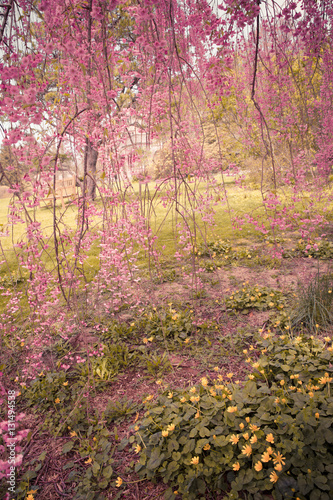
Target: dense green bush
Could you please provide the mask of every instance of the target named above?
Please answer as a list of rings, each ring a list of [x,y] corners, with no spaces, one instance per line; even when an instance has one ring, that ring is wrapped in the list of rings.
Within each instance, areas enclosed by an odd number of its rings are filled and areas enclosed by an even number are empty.
[[[272,493],[275,499],[324,500],[332,499],[333,483],[333,443],[332,352],[330,343],[325,346],[316,340],[299,337],[292,339],[287,335],[274,338],[269,337],[258,343],[262,350],[259,359],[251,365],[255,369],[245,384],[232,383],[232,374],[228,374],[229,379],[226,383],[221,376],[210,383],[205,377],[201,379],[201,384],[185,390],[175,390],[164,393],[149,408],[140,424],[135,427],[136,433],[130,440],[140,457],[135,469],[141,477],[160,478],[170,485],[166,494],[166,499],[174,499],[178,496],[187,500],[205,498],[206,493],[226,492],[228,499],[245,498],[255,500],[268,498],[265,494]]]

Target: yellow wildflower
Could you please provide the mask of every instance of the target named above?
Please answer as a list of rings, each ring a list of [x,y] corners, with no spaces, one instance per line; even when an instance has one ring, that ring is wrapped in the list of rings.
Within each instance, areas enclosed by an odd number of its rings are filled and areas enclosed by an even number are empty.
[[[170,432],[171,432],[175,429],[175,425],[173,424],[171,424],[167,426],[167,430]]]
[[[247,432],[243,434],[244,439],[247,440],[249,439],[249,433]]]
[[[258,431],[259,429],[260,428],[256,425],[250,424],[249,427],[252,432]]]
[[[196,387],[192,387],[190,390],[190,393],[194,393],[192,394],[196,393]]]
[[[234,373],[230,372],[226,375],[228,379],[229,377],[231,379],[233,376],[233,374]]]
[[[256,435],[253,435],[250,440],[251,445],[252,444],[255,444],[257,441],[258,440]]]
[[[274,437],[272,433],[269,433],[266,437],[266,441],[270,443],[274,443]]]
[[[273,453],[273,449],[270,447],[269,446],[266,450],[266,452],[270,454],[271,456]]]
[[[246,455],[248,458],[252,453],[252,447],[248,444],[246,445],[242,448],[242,454]]]
[[[316,411],[315,416],[318,420],[319,418],[319,413],[317,412]]]
[[[281,463],[279,463],[275,465],[275,469],[280,472],[281,472],[283,467]]]
[[[136,444],[135,449],[135,453],[137,453],[138,454],[141,450],[142,449],[140,445],[138,444]]]
[[[29,494],[26,498],[26,500],[34,500],[34,496],[31,494]]]
[[[230,406],[229,408],[228,406],[227,412],[232,413],[237,412],[237,406]]]
[[[250,418],[248,417],[245,418],[245,419],[248,424],[250,422]]]
[[[167,430],[162,430],[162,436],[164,437],[168,437],[169,433]]]
[[[184,397],[183,396],[180,400],[180,402],[185,403],[186,402],[186,398]]]
[[[240,469],[240,465],[239,462],[235,462],[237,463],[234,463],[232,467],[234,471],[238,471]]]
[[[202,448],[205,450],[209,450],[211,448],[209,443],[208,443]]]
[[[279,478],[275,471],[274,471],[272,472],[271,472],[270,476],[270,480],[272,483],[276,483],[277,482]]]
[[[194,456],[191,460],[191,464],[194,465],[198,465],[199,461],[199,456]]]
[[[169,392],[167,397],[170,399],[172,399],[173,395],[173,392]]]
[[[68,385],[68,381],[67,381],[63,383],[63,386],[67,386]]]
[[[117,477],[116,484],[115,482],[116,486],[116,487],[120,487],[122,485],[123,481],[120,477]]]
[[[76,437],[77,435],[78,434],[74,431],[73,431],[71,432],[70,433],[70,437]]]
[[[237,435],[233,434],[230,438],[229,440],[232,444],[236,445],[239,441],[239,437]]]
[[[261,461],[259,461],[255,464],[254,469],[259,472],[260,471],[262,470],[263,466]]]
[[[56,404],[60,403],[60,399],[58,398],[56,398],[55,401]]]
[[[240,423],[239,426],[239,427],[242,431],[244,428],[244,423]]]
[[[90,457],[83,463],[88,464],[92,463],[92,458]]]
[[[204,376],[201,380],[201,383],[203,387],[207,387],[208,385],[208,379],[205,377]]]
[[[276,453],[274,453],[274,457],[276,458],[273,458],[273,462],[276,463],[282,463],[280,464],[285,465],[285,458],[279,451]]]
[[[264,462],[268,462],[272,459],[271,458],[270,454],[266,451],[262,454],[261,459],[261,461]]]

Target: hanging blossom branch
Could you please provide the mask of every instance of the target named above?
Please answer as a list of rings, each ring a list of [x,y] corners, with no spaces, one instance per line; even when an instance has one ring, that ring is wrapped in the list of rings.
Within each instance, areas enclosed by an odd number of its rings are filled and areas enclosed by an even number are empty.
[[[272,166],[273,174],[273,180],[275,190],[277,187],[274,153],[272,142],[268,125],[264,115],[259,104],[255,98],[255,89],[256,79],[258,64],[259,46],[260,32],[260,12],[259,12],[256,19],[256,41],[255,52],[254,67],[252,84],[251,95],[251,99],[253,102],[260,115],[261,121],[261,133],[262,139],[266,149],[267,155],[271,157]],[[262,122],[264,123],[269,143],[268,147],[263,131]],[[263,169],[262,172],[262,177],[261,181],[263,181]],[[258,0],[258,7],[260,4],[260,0]]]

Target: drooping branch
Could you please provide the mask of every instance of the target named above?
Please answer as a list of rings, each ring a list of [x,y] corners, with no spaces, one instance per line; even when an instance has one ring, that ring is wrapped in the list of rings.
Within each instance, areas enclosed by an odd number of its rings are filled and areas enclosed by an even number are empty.
[[[1,6],[3,8],[5,8],[5,13],[4,11],[2,25],[0,29],[0,44],[2,43],[5,29],[6,27],[10,11],[12,9],[14,2],[14,0],[9,0],[9,3]]]

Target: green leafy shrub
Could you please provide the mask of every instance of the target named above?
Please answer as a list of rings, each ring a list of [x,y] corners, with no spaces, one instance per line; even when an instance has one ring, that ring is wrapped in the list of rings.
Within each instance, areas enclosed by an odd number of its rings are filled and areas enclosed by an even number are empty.
[[[208,260],[203,263],[204,270],[207,272],[211,273],[215,271],[220,268],[222,264],[219,262],[215,262],[211,260]]]
[[[269,288],[256,285],[253,287],[243,284],[243,288],[232,293],[225,301],[226,308],[237,311],[241,311],[245,314],[247,313],[252,309],[256,309],[262,311],[269,309],[277,308],[278,310],[282,310],[285,306],[285,300],[283,294],[279,291],[273,290]]]
[[[268,338],[261,342],[262,356],[251,366],[255,369],[244,386],[224,382],[221,377],[211,383],[205,378],[201,379],[201,384],[186,390],[176,390],[164,393],[149,408],[140,424],[136,426],[136,434],[129,438],[140,458],[135,468],[140,476],[150,478],[158,477],[170,485],[164,498],[175,499],[179,494],[185,500],[204,498],[208,490],[212,494],[224,491],[229,499],[245,498],[255,500],[265,499],[265,493],[272,492],[275,499],[330,500],[333,489],[333,442],[332,353],[317,340],[300,337],[291,340],[287,335],[276,338]]]
[[[34,379],[28,385],[24,385],[21,390],[22,394],[23,403],[25,407],[31,407],[34,411],[45,412],[51,408],[55,409],[58,401],[64,403],[69,403],[85,384],[81,380],[73,379],[73,374],[68,374],[64,371],[60,371],[58,372],[48,372],[45,374],[42,372]]]
[[[200,244],[198,247],[194,249],[194,253],[199,256],[206,257],[214,258],[218,256],[229,254],[231,253],[232,249],[230,242],[219,239],[216,241],[212,241]]]
[[[146,338],[152,338],[157,341],[171,340],[179,342],[183,342],[188,337],[189,337],[199,330],[203,331],[207,330],[208,326],[207,324],[195,325],[194,322],[193,311],[189,310],[178,310],[174,309],[172,304],[170,303],[168,308],[157,311],[155,310],[149,313],[137,323],[137,328],[143,330]]]

